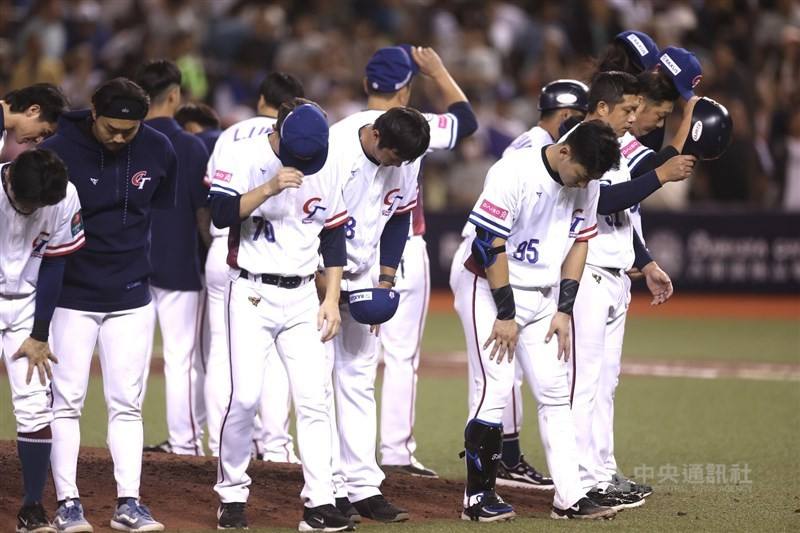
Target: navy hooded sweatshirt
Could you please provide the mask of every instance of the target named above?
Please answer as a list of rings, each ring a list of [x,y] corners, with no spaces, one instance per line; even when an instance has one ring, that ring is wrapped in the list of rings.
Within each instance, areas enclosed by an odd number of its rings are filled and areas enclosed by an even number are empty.
[[[91,134],[91,111],[83,110],[62,114],[56,134],[42,143],[41,147],[53,150],[66,164],[70,181],[76,186],[81,203],[87,244],[67,258],[62,292],[57,306],[91,312],[110,312],[140,307],[150,302],[149,279],[151,268],[149,260],[149,240],[151,208],[169,209],[175,207],[177,159],[170,141],[162,134],[143,123],[131,142],[116,152],[107,151]]]

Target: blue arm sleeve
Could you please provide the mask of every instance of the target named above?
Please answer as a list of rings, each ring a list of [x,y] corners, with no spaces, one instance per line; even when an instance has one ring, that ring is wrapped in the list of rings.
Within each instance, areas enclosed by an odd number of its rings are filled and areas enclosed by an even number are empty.
[[[400,263],[408,235],[410,223],[410,212],[400,214],[396,214],[390,218],[385,227],[381,236],[380,243],[380,265],[390,267],[396,269]]]
[[[457,120],[457,126],[456,137],[457,141],[469,136],[477,130],[478,124],[476,116],[469,102],[465,101],[461,101],[453,104],[448,107],[448,112],[455,116]]]
[[[320,252],[323,258],[323,261],[326,268],[331,267],[346,266],[346,254],[345,226],[342,224],[334,228],[323,229],[320,235]]]
[[[34,322],[31,337],[44,343],[48,340],[50,323],[62,288],[63,276],[66,262],[64,257],[47,257],[42,259],[39,271],[36,288]]]
[[[649,252],[642,242],[636,230],[634,228],[633,235],[633,245],[635,254],[634,267],[640,270],[649,263],[653,261],[652,257],[650,256]]]
[[[640,177],[626,182],[611,185],[601,186],[597,212],[602,215],[609,215],[631,207],[635,205],[647,197],[662,186],[656,175],[654,170]]]
[[[240,196],[230,196],[222,194],[211,194],[209,197],[212,222],[216,227],[221,229],[235,225],[241,222],[239,214],[240,204]]]

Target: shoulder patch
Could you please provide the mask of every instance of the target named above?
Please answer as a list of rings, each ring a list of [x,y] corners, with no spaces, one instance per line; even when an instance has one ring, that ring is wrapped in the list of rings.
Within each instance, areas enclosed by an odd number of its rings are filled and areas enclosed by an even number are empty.
[[[642,146],[638,140],[634,138],[633,140],[623,147],[622,146],[621,152],[624,157],[628,157],[629,155],[633,153]]]
[[[232,173],[221,170],[216,170],[213,179],[228,182],[230,182],[232,177]]]
[[[82,219],[81,211],[77,211],[73,216],[71,220],[71,233],[73,237],[82,231],[84,227]]]
[[[495,205],[488,200],[484,199],[480,206],[480,209],[486,212],[499,219],[504,220],[506,219],[508,214],[508,210],[507,210]]]

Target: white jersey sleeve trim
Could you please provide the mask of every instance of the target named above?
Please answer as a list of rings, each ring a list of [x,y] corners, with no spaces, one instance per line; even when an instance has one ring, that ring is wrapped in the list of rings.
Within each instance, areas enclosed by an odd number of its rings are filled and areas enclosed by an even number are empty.
[[[230,196],[240,196],[239,192],[234,189],[227,187],[222,186],[217,183],[213,183],[210,189],[210,194],[222,194]]]
[[[53,247],[47,246],[44,255],[46,257],[56,257],[70,254],[84,246],[85,242],[85,236],[82,230],[75,239],[69,243]]]
[[[347,222],[349,216],[348,212],[345,210],[325,220],[324,228],[331,229],[339,226]]]
[[[494,221],[479,214],[472,210],[469,217],[469,222],[477,226],[501,237],[507,239],[510,235],[510,229],[503,226]]]

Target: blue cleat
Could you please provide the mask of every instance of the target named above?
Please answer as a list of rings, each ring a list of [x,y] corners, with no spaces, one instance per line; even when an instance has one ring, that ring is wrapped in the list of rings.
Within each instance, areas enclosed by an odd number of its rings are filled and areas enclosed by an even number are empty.
[[[58,507],[53,523],[58,533],[93,533],[93,528],[85,518],[82,506],[79,499],[67,499]]]
[[[148,508],[144,505],[134,498],[128,498],[124,503],[118,506],[115,513],[110,522],[111,528],[116,530],[134,533],[139,532],[164,531],[164,525],[154,520]]]

